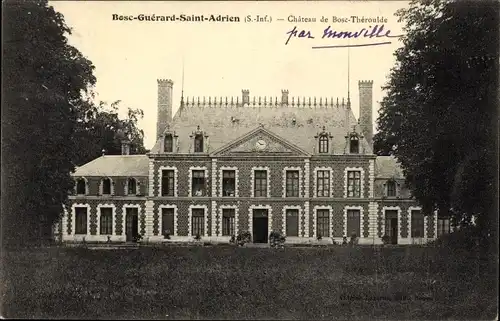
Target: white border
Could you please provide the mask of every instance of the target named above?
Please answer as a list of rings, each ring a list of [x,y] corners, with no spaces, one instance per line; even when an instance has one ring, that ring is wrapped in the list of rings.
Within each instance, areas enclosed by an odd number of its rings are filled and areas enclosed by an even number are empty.
[[[269,199],[270,195],[270,189],[271,191],[270,184],[271,178],[270,174],[270,170],[269,167],[265,166],[267,167],[258,166],[260,167],[252,167],[251,172],[251,196],[252,198],[256,197],[255,194],[255,171],[259,170],[265,170],[267,173],[267,192],[266,194]],[[260,198],[262,198],[262,196],[257,197]]]
[[[369,163],[369,198],[374,198],[375,174],[375,160],[370,160]]]
[[[331,154],[331,152],[333,149],[331,145],[332,145],[332,138],[331,140],[328,133],[322,133],[318,135],[316,139],[316,143],[317,153],[315,154],[322,155],[326,155]],[[325,152],[321,152],[320,145],[321,137],[326,137],[327,139],[327,151]]]
[[[172,234],[172,236],[177,236],[178,220],[178,212],[177,205],[173,204],[160,204],[158,208],[158,216],[159,224],[158,222],[159,230],[159,236],[163,236],[162,231],[163,233],[162,218],[162,209],[167,208],[173,208],[174,210],[174,230]]]
[[[208,206],[206,205],[191,205],[189,206],[188,219],[188,235],[189,237],[193,236],[192,233],[192,210],[195,209],[204,209],[204,233],[204,237],[208,236]]]
[[[83,177],[77,177],[75,180],[75,195],[77,196],[88,195],[89,193],[89,186],[87,178],[82,176]],[[85,183],[85,193],[83,194],[78,194],[77,192],[77,188],[78,180],[81,180],[79,179],[83,179]]]
[[[173,170],[174,172],[174,195],[173,197],[178,197],[178,171],[177,167],[171,166],[160,166],[158,170],[158,176],[159,184],[158,195],[156,196],[163,197],[171,197],[173,196],[162,196],[162,171],[165,170]]]
[[[344,198],[356,198],[358,197],[348,197],[348,172],[351,171],[360,171],[360,196],[359,198],[364,198],[365,191],[364,190],[364,169],[361,167],[346,167],[344,170]]]
[[[282,233],[284,236],[288,236],[286,234],[286,211],[290,209],[294,209],[298,210],[298,233],[297,237],[301,237],[302,235],[300,227],[301,227],[301,218],[303,217],[302,212],[302,207],[299,205],[291,205],[289,206],[283,206],[282,210],[283,222]]]
[[[251,205],[249,208],[249,212],[248,216],[249,220],[248,224],[248,228],[252,238],[252,243],[253,241],[253,210],[256,209],[267,209],[268,211],[268,232],[269,234],[272,230],[272,209],[271,205],[264,205],[261,204],[257,205]]]
[[[220,205],[216,221],[211,223],[215,224],[213,225],[218,224],[215,226],[219,227],[218,232],[216,235],[217,237],[221,236],[222,237],[231,237],[231,235],[227,236],[228,235],[222,235],[222,224],[223,210],[226,209],[234,209],[235,211],[235,218],[234,225],[235,223],[234,230],[235,236],[238,235],[238,225],[239,209],[237,205]]]
[[[303,176],[304,182],[304,197],[307,198],[310,196],[310,163],[309,159],[304,159],[304,178]]]
[[[113,196],[115,191],[114,190],[115,183],[113,179],[110,177],[106,176],[106,177],[101,178],[99,186],[99,195],[102,196]],[[110,194],[103,194],[103,180],[105,179],[109,179],[110,181]]]
[[[329,198],[333,197],[333,171],[332,167],[315,167],[314,170],[314,183],[313,181],[314,186],[313,197],[316,198],[325,198],[323,197]],[[329,196],[318,196],[317,193],[317,185],[318,187],[317,181],[318,177],[317,176],[318,171],[329,171]]]
[[[397,210],[398,228],[397,226],[398,233],[397,238],[397,242],[399,245],[402,238],[401,235],[401,208],[398,206],[383,206],[382,209],[383,216],[382,217],[382,236],[386,235],[385,234],[385,230],[386,212],[388,210]]]
[[[193,197],[192,192],[192,177],[193,179],[192,172],[194,170],[204,170],[204,175],[205,183],[204,181],[205,187],[205,195],[203,196],[195,196],[198,197],[208,197],[208,170],[206,166],[191,166],[193,167],[189,167],[188,190],[188,195],[189,197]]]
[[[359,206],[349,205],[348,206],[344,206],[344,214],[343,218],[344,224],[343,234],[348,238],[350,237],[347,233],[347,214],[348,210],[359,210],[360,214],[360,220],[359,225],[360,235],[358,235],[359,239],[364,238],[363,228],[364,210],[363,206]]]
[[[230,198],[240,197],[239,196],[239,170],[236,166],[230,167],[232,166],[221,166],[219,169],[218,174],[219,172],[217,187],[218,185],[218,192],[219,197]],[[227,196],[223,196],[223,171],[235,171],[235,196],[233,197]]]
[[[288,198],[286,195],[286,175],[287,171],[298,171],[299,175],[298,179],[299,187],[298,185],[299,191],[298,196],[289,196],[292,197],[302,197],[303,184],[302,183],[302,171],[301,167],[284,167],[282,171],[283,178],[282,181],[282,197],[284,198]]]
[[[139,232],[141,232],[141,205],[137,204],[124,204],[122,207],[122,234],[126,239],[126,219],[127,213],[126,209],[129,208],[137,208],[138,210],[138,223],[137,232],[139,235],[143,235]],[[146,226],[145,228],[145,233],[146,231]]]
[[[97,228],[96,235],[108,235],[115,236],[116,234],[116,230],[115,232],[116,226],[116,208],[115,204],[110,203],[107,203],[103,204],[98,204],[97,207]],[[100,231],[101,208],[112,208],[112,233],[110,234],[101,234]]]
[[[91,208],[90,204],[78,203],[77,204],[73,204],[71,208],[72,222],[72,231],[71,235],[74,236],[87,236],[91,235],[90,230],[91,212],[90,210]],[[85,234],[76,234],[76,207],[83,207],[87,208],[87,233]],[[67,227],[66,225],[66,229],[67,231]]]
[[[424,225],[423,236],[418,238],[417,237],[413,237],[411,231],[412,233],[412,211],[422,211],[421,207],[417,206],[410,206],[407,211],[408,217],[408,229],[409,233],[408,237],[412,239],[420,239],[424,238],[424,240],[427,236],[426,229],[426,218],[424,215]]]
[[[151,159],[149,159],[148,176],[148,186],[149,188],[148,195],[152,197],[153,195],[154,197],[154,161]],[[159,177],[159,183],[161,186],[161,172],[160,170],[158,178]],[[161,195],[161,189],[160,189],[158,194]]]
[[[333,233],[332,228],[333,230],[333,211],[332,206],[320,206],[316,205],[313,209],[313,236],[311,237],[316,238],[317,236],[317,210],[321,210],[328,209],[329,211],[329,234],[328,236],[322,235],[322,238],[329,237],[327,238],[332,237]]]

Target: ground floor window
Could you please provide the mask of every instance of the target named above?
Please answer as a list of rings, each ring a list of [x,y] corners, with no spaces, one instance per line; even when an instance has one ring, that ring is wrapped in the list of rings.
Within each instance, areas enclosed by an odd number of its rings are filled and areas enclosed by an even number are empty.
[[[225,236],[230,236],[235,234],[235,209],[223,209],[222,213],[222,235]]]
[[[195,236],[200,235],[198,236],[203,236],[204,234],[204,209],[192,209],[192,235]]]
[[[299,236],[298,233],[299,227],[298,229],[299,221],[299,213],[298,209],[287,209],[286,212],[286,236]]]
[[[361,220],[360,214],[360,210],[348,210],[347,213],[347,236],[350,237],[354,235],[357,237],[360,237],[360,218]]]
[[[102,235],[111,235],[112,233],[112,208],[101,208],[100,211],[101,212],[100,217],[100,229],[99,233]]]
[[[444,217],[446,218],[438,218],[437,225],[437,233],[438,237],[445,234],[449,234],[451,231],[451,229],[450,218]]]
[[[173,235],[174,227],[174,208],[162,208],[162,235]]]
[[[325,237],[329,237],[329,209],[318,209],[317,212],[317,236]]]
[[[87,222],[88,218],[87,207],[76,207],[75,210],[75,234],[87,234]]]
[[[411,237],[415,238],[419,238],[424,237],[424,215],[422,214],[420,210],[412,210],[411,213]]]

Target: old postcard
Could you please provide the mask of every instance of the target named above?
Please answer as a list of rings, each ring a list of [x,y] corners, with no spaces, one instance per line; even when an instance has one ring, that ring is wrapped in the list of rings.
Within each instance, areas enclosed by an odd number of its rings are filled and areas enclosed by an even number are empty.
[[[191,1],[46,1],[6,3],[5,99],[2,111],[3,168],[2,205],[3,211],[4,277],[2,315],[8,317],[44,318],[183,319],[495,319],[498,303],[496,295],[498,199],[496,110],[498,105],[498,2],[416,1],[227,2]]]

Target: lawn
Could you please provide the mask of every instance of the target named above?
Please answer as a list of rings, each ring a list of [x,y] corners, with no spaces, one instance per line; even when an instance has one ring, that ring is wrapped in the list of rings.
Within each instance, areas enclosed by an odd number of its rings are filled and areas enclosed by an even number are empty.
[[[81,248],[46,248],[35,250],[7,251],[3,253],[3,317],[101,319],[105,318],[160,319],[380,319],[494,319],[497,308],[497,283],[494,264],[480,263],[474,254],[423,247],[389,248],[376,249],[368,247],[302,248],[268,249],[216,246],[212,247],[142,247],[138,249],[96,250]]]

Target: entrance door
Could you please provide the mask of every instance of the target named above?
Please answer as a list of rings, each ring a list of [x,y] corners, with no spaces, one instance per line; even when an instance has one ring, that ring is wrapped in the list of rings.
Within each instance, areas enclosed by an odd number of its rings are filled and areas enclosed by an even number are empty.
[[[268,209],[253,209],[253,243],[268,243]]]
[[[385,211],[385,235],[389,236],[390,240],[391,240],[391,244],[397,244],[398,236],[398,217],[397,211],[393,210],[389,210]]]
[[[126,241],[135,241],[137,236],[138,236],[138,209],[136,208],[126,208],[126,225],[125,229],[126,233]]]

